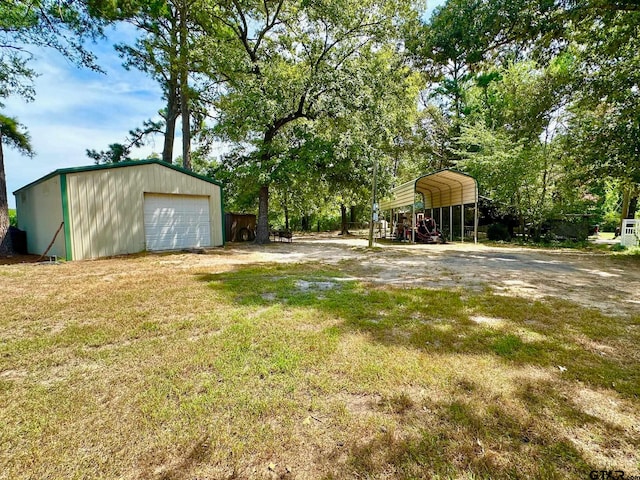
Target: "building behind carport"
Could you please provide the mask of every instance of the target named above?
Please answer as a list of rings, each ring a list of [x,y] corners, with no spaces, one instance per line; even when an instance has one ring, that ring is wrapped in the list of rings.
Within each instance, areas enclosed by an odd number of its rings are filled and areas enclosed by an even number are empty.
[[[70,260],[77,260],[140,252],[146,250],[165,250],[186,248],[220,246],[224,244],[224,224],[222,186],[214,180],[157,160],[144,160],[57,170],[14,192],[17,207],[18,227],[27,232],[28,253],[43,254],[54,238],[49,254]]]
[[[442,229],[444,215],[448,215],[449,237],[453,239],[454,207],[460,207],[460,239],[464,240],[465,235],[473,238],[477,243],[478,217],[478,188],[477,181],[472,177],[464,173],[449,169],[445,169],[431,173],[426,174],[392,189],[388,198],[380,202],[380,211],[391,211],[392,219],[394,210],[405,208],[410,210],[413,228],[416,224],[416,214],[418,210],[422,210],[434,219]],[[465,229],[465,209],[468,205],[473,207],[472,226]],[[415,241],[415,233],[412,227],[412,241]]]

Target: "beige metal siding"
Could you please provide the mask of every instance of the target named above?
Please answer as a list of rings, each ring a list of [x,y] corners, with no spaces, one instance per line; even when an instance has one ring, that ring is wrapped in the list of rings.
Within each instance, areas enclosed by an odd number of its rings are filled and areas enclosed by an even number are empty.
[[[157,193],[208,196],[211,215],[211,236],[212,246],[223,245],[222,218],[222,210],[219,186],[157,164],[145,164],[145,165],[71,173],[67,175],[70,226],[71,232],[73,259],[85,259],[139,252],[145,250],[144,223],[144,193]]]
[[[27,232],[27,247],[30,254],[43,254],[50,243],[63,220],[60,180],[59,175],[17,192],[16,197],[16,203],[18,215],[18,227]],[[48,254],[66,257],[64,228],[58,234],[56,240]]]
[[[383,211],[411,205],[415,202],[415,180],[403,184],[397,187],[392,190],[392,198],[380,202],[380,207]]]

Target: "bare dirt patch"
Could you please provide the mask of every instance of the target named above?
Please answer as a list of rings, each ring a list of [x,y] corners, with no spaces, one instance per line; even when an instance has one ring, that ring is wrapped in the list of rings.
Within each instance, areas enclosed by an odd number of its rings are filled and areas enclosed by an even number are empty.
[[[25,263],[36,263],[40,259],[40,255],[21,255],[15,254],[17,255],[0,256],[0,265],[9,265]]]
[[[366,282],[399,287],[458,288],[465,290],[480,291],[489,287],[500,293],[535,299],[550,297],[565,299],[612,314],[635,314],[640,308],[640,269],[637,262],[618,259],[606,254],[564,250],[529,249],[518,247],[495,247],[472,243],[436,245],[380,244],[368,250],[366,240],[332,235],[298,237],[291,243],[275,242],[267,245],[241,244],[228,244],[225,248],[211,249],[204,254],[184,253],[166,253],[132,256],[102,260],[75,262],[62,267],[70,281],[99,277],[106,285],[133,280],[142,269],[151,273],[179,269],[211,273],[228,271],[250,264],[317,262],[332,265],[345,265],[353,277]],[[60,268],[60,265],[37,265],[40,269]],[[15,257],[16,262],[34,260]],[[135,262],[136,273],[129,266]],[[13,274],[7,268],[6,275]],[[0,264],[0,274],[4,273]]]
[[[502,294],[521,296],[530,299],[559,298],[597,309],[606,314],[634,315],[638,313],[640,302],[640,266],[638,261],[618,259],[606,254],[568,250],[532,249],[517,247],[494,247],[481,244],[465,243],[437,245],[377,244],[374,249],[367,249],[367,240],[324,235],[319,236],[297,238],[291,243],[274,243],[262,246],[250,244],[231,244],[223,249],[212,250],[205,255],[181,254],[167,256],[159,263],[180,268],[203,268],[218,271],[229,270],[241,265],[260,263],[286,263],[317,262],[335,265],[343,263],[362,281],[399,287],[456,288],[479,291],[489,287]]]

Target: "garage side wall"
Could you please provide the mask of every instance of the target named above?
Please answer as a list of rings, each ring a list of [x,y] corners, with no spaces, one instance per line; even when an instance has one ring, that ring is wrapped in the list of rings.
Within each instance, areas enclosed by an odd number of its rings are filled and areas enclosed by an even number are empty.
[[[144,213],[144,193],[153,193],[208,196],[211,219],[211,236],[212,246],[218,246],[223,244],[221,195],[219,186],[157,164],[145,165],[89,171],[68,174],[67,178],[72,257],[76,260],[139,252],[145,250]]]
[[[18,219],[18,228],[27,232],[27,244],[28,252],[32,254],[43,254],[51,242],[63,219],[61,188],[61,181],[59,175],[16,192],[16,204]],[[48,254],[66,258],[64,228],[58,234],[55,241]]]

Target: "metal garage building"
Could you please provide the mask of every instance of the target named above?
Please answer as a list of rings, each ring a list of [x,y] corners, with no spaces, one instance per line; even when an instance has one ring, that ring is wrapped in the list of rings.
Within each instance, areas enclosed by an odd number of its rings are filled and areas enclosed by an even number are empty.
[[[151,250],[165,250],[185,248],[219,246],[224,245],[224,221],[221,184],[211,179],[157,160],[144,160],[57,170],[14,192],[17,207],[18,227],[27,232],[28,252],[40,255],[46,250],[58,230],[58,234],[49,254],[72,260],[86,259]]]

